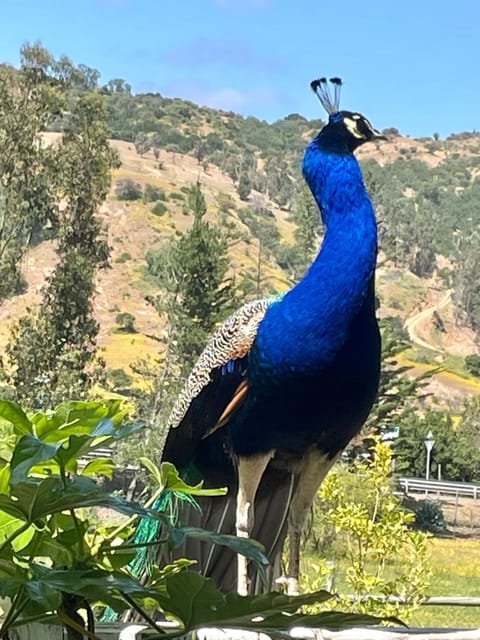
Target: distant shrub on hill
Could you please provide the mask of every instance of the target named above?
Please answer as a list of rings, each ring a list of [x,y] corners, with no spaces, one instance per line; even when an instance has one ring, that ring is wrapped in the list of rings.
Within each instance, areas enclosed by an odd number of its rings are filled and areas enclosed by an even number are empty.
[[[161,216],[165,214],[167,212],[167,208],[165,204],[164,203],[159,201],[151,208],[151,213],[152,213],[157,216]]]
[[[166,196],[165,192],[161,187],[154,185],[150,184],[146,184],[144,189],[143,198],[145,202],[153,202],[162,201],[166,200]]]
[[[464,361],[467,369],[471,374],[475,376],[480,377],[480,355],[476,354],[472,354],[467,356],[466,356]]]
[[[119,180],[115,182],[115,194],[118,200],[131,201],[138,200],[142,198],[142,189],[141,184],[129,178]]]

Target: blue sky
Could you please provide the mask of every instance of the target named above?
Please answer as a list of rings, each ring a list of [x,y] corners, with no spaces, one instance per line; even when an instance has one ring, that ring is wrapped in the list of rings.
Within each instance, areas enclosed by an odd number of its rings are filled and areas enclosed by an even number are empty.
[[[18,64],[18,53],[22,42],[40,40],[56,56],[67,54],[76,64],[83,63],[100,70],[103,82],[118,77],[128,80],[135,92],[154,91],[272,121],[295,111],[312,118],[324,115],[309,88],[311,78],[338,75],[344,79],[342,107],[363,112],[377,128],[396,126],[405,134],[416,136],[480,129],[480,2],[476,0],[313,0],[79,0],[16,0],[2,3],[0,26],[0,61]]]

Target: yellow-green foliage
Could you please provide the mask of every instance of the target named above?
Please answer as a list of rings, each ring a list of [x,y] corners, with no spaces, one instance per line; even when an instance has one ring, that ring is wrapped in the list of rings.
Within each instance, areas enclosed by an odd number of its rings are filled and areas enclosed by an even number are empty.
[[[323,535],[329,537],[329,549],[322,549],[334,560],[338,570],[338,581],[333,590],[339,591],[339,608],[380,615],[398,615],[405,619],[417,608],[424,597],[429,583],[430,569],[428,563],[428,534],[412,530],[413,514],[404,508],[393,492],[390,478],[392,461],[392,453],[389,446],[377,440],[373,446],[371,459],[351,467],[338,464],[321,487],[315,510],[316,519],[321,519],[321,532],[316,531],[317,538]],[[313,572],[307,573],[307,588],[318,587],[318,579],[326,574],[326,562],[319,562]],[[409,604],[381,602],[390,596],[399,596]],[[368,596],[381,596],[380,601]],[[322,540],[317,540],[317,546],[322,546]],[[401,556],[402,562],[396,562]]]

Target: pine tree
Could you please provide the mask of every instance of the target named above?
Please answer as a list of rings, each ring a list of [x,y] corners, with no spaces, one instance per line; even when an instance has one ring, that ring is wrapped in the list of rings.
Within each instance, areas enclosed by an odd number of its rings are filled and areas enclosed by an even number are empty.
[[[151,390],[139,395],[137,402],[139,416],[149,422],[153,419],[161,427],[181,386],[214,329],[238,304],[232,281],[227,274],[229,266],[228,245],[230,237],[219,224],[212,224],[205,220],[207,207],[199,182],[190,187],[187,199],[188,206],[193,215],[192,227],[180,237],[172,240],[160,249],[148,251],[146,258],[148,271],[158,282],[159,294],[149,301],[156,307],[159,314],[167,319],[165,350],[160,360],[154,363],[145,360],[135,364],[132,369],[142,376]],[[158,434],[157,428],[154,439],[148,441],[149,454],[153,452]]]
[[[167,314],[170,326],[171,344],[178,365],[183,374],[187,373],[197,358],[214,328],[235,306],[235,296],[233,292],[231,280],[226,277],[229,264],[228,251],[228,237],[218,225],[211,224],[205,220],[207,207],[199,182],[190,188],[187,200],[188,205],[193,214],[193,223],[191,228],[177,240],[173,240],[157,257],[158,263],[149,267],[165,290],[158,300],[158,307],[160,312]]]

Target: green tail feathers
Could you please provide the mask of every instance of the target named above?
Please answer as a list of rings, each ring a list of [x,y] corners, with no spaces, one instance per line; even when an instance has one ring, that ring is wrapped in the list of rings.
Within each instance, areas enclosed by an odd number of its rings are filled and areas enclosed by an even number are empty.
[[[158,554],[157,546],[149,544],[160,538],[163,524],[161,520],[146,517],[140,518],[131,542],[142,546],[138,547],[134,559],[128,564],[128,570],[133,577],[143,582],[151,573],[152,566]],[[171,524],[175,525],[178,521],[178,517],[181,504],[187,502],[196,508],[200,508],[193,496],[182,492],[165,489],[149,508],[167,515]],[[108,606],[101,617],[101,622],[113,622],[118,620],[119,614]]]

